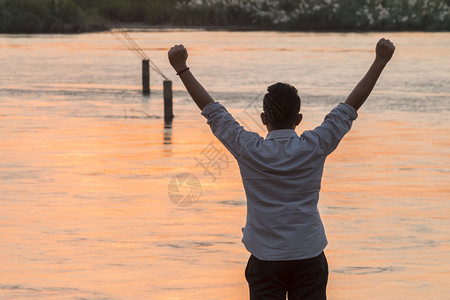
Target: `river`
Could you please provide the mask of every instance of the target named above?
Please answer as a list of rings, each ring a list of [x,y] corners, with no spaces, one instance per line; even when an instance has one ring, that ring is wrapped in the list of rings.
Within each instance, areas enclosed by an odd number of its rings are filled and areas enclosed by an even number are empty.
[[[315,128],[331,108],[344,99],[365,73],[374,58],[374,46],[380,37],[390,38],[397,46],[396,52],[347,136],[327,160],[319,205],[329,243],[326,250],[330,271],[328,290],[328,299],[447,299],[449,293],[450,233],[450,146],[450,33],[318,33],[240,32],[185,30],[136,30],[128,33],[169,79],[174,80],[174,122],[163,122],[162,77],[151,71],[151,96],[141,94],[141,61],[108,32],[73,35],[0,35],[0,299],[249,299],[244,270],[249,254],[241,243],[241,227],[245,224],[246,200],[237,164],[216,139],[167,61],[167,51],[173,44],[184,43],[188,49],[191,70],[218,101],[222,103],[248,129],[265,136],[267,132],[258,119],[266,86],[279,81],[291,83],[299,89],[304,118],[297,132]],[[199,162],[212,152],[224,158],[221,168],[205,170]],[[173,183],[187,174],[197,180],[177,192]],[[188,201],[176,204],[177,195]]]

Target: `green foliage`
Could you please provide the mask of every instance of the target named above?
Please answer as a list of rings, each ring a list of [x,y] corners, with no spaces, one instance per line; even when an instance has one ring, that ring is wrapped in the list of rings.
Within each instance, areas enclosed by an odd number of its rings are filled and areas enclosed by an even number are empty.
[[[80,32],[90,30],[97,30],[105,27],[94,17],[87,14],[77,5],[73,2],[69,0],[2,0],[0,3],[0,32],[19,33],[65,32]]]
[[[197,26],[218,26],[228,28],[283,30],[346,31],[377,31],[422,30],[427,31],[450,30],[450,0],[305,0],[0,0],[0,32],[77,32],[93,30],[106,29],[108,22],[137,22],[154,25]]]

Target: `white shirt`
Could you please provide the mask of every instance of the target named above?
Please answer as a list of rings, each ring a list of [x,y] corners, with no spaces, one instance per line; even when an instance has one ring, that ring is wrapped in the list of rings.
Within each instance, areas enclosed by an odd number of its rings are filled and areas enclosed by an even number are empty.
[[[357,117],[356,109],[341,102],[326,116],[324,122],[314,130],[306,131],[300,136],[292,129],[274,130],[268,133],[265,139],[257,133],[245,130],[219,102],[211,102],[204,107],[201,114],[206,117],[213,133],[235,158],[238,162],[247,200],[247,218],[243,233],[242,241],[248,251],[261,260],[292,260],[312,258],[319,255],[326,247],[327,241],[324,229],[317,206],[325,159],[337,146],[345,134],[350,130],[352,123]]]

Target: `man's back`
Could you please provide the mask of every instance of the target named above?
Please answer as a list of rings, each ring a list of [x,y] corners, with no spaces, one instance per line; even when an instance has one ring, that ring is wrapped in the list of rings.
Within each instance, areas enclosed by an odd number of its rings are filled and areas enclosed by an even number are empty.
[[[327,155],[335,149],[342,138],[350,129],[353,120],[357,118],[357,113],[351,106],[341,103],[327,115],[323,123],[312,131],[306,131],[300,136],[292,129],[271,130],[264,139],[256,133],[247,131],[241,126],[236,121],[220,103],[214,102],[204,107],[202,113],[207,119],[214,134],[234,156],[238,162],[247,199],[247,220],[244,228],[242,241],[249,252],[263,260],[285,260],[306,259],[319,255],[328,244],[317,206],[318,202],[324,163]]]

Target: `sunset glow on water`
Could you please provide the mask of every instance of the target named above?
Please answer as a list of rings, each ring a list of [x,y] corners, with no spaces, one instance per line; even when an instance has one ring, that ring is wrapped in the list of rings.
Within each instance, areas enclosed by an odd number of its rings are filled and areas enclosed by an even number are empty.
[[[241,243],[241,227],[245,224],[246,200],[237,164],[212,134],[203,116],[184,90],[167,61],[167,51],[173,44],[184,43],[190,52],[189,64],[192,71],[218,101],[252,130],[265,137],[268,132],[257,122],[266,86],[279,81],[289,82],[299,89],[304,119],[297,130],[299,134],[318,125],[328,111],[345,98],[363,75],[373,59],[373,48],[378,38],[385,36],[396,42],[397,50],[349,133],[326,162],[319,205],[329,243],[325,251],[330,269],[328,297],[334,299],[446,299],[449,293],[450,246],[449,235],[450,107],[449,65],[450,33],[377,33],[355,34],[178,31],[130,32],[135,40],[174,83],[174,119],[171,124],[163,124],[162,79],[154,71],[151,75],[152,94],[148,98],[140,93],[141,62],[108,33],[72,35],[0,35],[0,299],[249,299],[244,270],[249,254]],[[201,193],[192,206],[179,207],[170,200],[168,190],[170,180],[180,173],[191,173],[201,182]],[[214,178],[197,163],[207,146],[214,146],[231,160]]]

